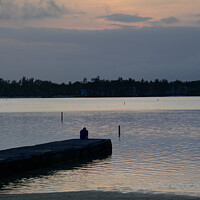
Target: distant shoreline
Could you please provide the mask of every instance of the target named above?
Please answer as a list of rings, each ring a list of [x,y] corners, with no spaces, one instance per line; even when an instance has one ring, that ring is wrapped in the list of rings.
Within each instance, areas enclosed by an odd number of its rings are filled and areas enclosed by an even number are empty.
[[[116,80],[108,80],[100,79],[100,77],[92,78],[90,82],[86,78],[82,81],[79,81],[59,84],[48,81],[37,80],[33,78],[27,79],[29,78],[24,77],[18,81],[12,81],[0,79],[0,97],[41,97],[46,98],[77,97],[75,98],[84,97],[150,97],[173,96],[200,96],[200,80],[194,81],[187,81],[183,82],[178,80],[174,81],[162,80],[155,79],[154,81],[149,81],[142,79],[141,81],[137,81],[131,78],[128,79],[124,79],[120,77]]]
[[[97,191],[82,191],[78,192],[72,192],[52,193],[44,193],[38,194],[40,193],[34,194],[0,194],[0,199],[3,200],[55,200],[105,200],[143,200],[145,199],[152,200],[199,200],[199,197],[191,196],[180,195],[170,194],[161,194],[141,193],[140,193],[135,192],[131,193],[111,192]]]
[[[195,95],[185,96],[181,95],[179,96],[55,96],[49,97],[33,96],[22,96],[6,97],[0,97],[0,99],[51,99],[68,98],[75,98],[79,99],[81,98],[85,99],[90,98],[152,98],[156,97],[154,98],[170,97],[200,97],[200,95]]]

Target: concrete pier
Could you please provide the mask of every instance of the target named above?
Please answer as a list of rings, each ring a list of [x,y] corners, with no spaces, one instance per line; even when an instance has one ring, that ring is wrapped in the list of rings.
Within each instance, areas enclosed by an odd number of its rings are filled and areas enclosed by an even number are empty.
[[[0,177],[4,177],[17,174],[18,173],[41,168],[48,167],[54,164],[61,162],[72,162],[75,160],[97,156],[111,155],[112,151],[112,144],[110,139],[87,139],[89,140],[71,139],[73,140],[58,141],[39,145],[22,147],[5,150],[0,151]]]

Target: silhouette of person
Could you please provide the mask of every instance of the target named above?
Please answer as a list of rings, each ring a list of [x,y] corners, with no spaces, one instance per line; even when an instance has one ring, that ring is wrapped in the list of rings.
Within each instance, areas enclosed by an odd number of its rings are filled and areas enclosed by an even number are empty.
[[[84,127],[80,132],[80,139],[88,139],[88,130]]]

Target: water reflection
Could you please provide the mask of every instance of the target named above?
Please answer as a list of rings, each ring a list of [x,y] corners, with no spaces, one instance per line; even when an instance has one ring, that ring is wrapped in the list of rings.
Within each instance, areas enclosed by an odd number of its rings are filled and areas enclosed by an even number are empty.
[[[34,98],[22,99],[24,98],[16,99],[9,99],[5,103],[5,99],[0,99],[0,112],[6,112],[4,113],[13,112],[57,112],[62,113],[60,112],[79,111],[77,112],[84,111],[117,111],[115,110],[123,111],[138,110],[136,111],[157,110],[182,110],[189,109],[191,110],[200,109],[200,97],[159,97],[159,101],[157,101],[157,98],[153,97],[140,98],[140,97],[128,98],[45,98],[47,99]]]
[[[96,156],[86,159],[77,160],[70,163],[60,163],[47,168],[37,169],[39,170],[34,170],[18,174],[14,176],[11,176],[7,178],[1,178],[0,181],[0,194],[5,194],[12,193],[13,189],[16,191],[13,193],[32,193],[33,191],[38,192],[42,189],[42,191],[48,188],[52,184],[56,185],[62,190],[64,190],[66,184],[73,184],[74,181],[78,181],[80,184],[87,185],[87,178],[88,170],[91,168],[95,168],[96,166],[104,164],[109,163],[111,159],[111,155],[107,156],[98,156],[98,159]],[[81,171],[81,174],[77,180],[71,179],[73,175],[77,171]],[[62,181],[69,177],[70,182],[68,182],[66,183]],[[38,186],[38,182],[40,182],[39,185],[41,187],[39,190]]]
[[[0,148],[3,149],[11,147],[37,144],[52,141],[76,138],[79,138],[79,131],[85,124],[88,129],[90,138],[111,138],[113,146],[113,153],[111,158],[98,162],[67,170],[55,170],[53,174],[25,179],[20,186],[16,183],[13,187],[9,184],[9,192],[16,193],[33,192],[63,192],[68,191],[91,190],[120,191],[124,192],[143,191],[174,192],[182,194],[189,193],[193,195],[200,195],[199,189],[200,187],[200,126],[200,103],[199,98],[160,98],[159,102],[154,98],[147,99],[145,98],[126,99],[126,105],[123,104],[124,99],[117,98],[115,104],[111,105],[114,99],[109,99],[85,100],[85,104],[78,104],[78,99],[75,103],[80,106],[86,105],[85,110],[92,102],[91,109],[96,108],[102,103],[99,107],[108,108],[111,104],[110,110],[102,111],[69,111],[65,112],[63,124],[60,121],[60,112],[22,113],[0,113],[1,128],[0,141]],[[70,104],[63,108],[67,109],[71,104],[64,99],[55,103],[56,110],[61,105]],[[120,141],[118,135],[118,126],[121,125],[121,136]],[[167,108],[187,108],[184,110],[172,110]],[[123,110],[117,106],[118,103],[123,106]],[[142,107],[147,110],[133,110]],[[196,108],[196,110],[186,110],[189,108]],[[155,108],[158,110],[149,110]],[[160,111],[158,108],[164,108]]]

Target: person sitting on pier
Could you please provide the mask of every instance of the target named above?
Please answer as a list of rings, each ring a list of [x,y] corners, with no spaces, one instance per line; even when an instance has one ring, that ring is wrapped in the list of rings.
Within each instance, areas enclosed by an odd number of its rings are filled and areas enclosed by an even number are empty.
[[[88,130],[84,127],[80,132],[80,139],[88,139]]]

